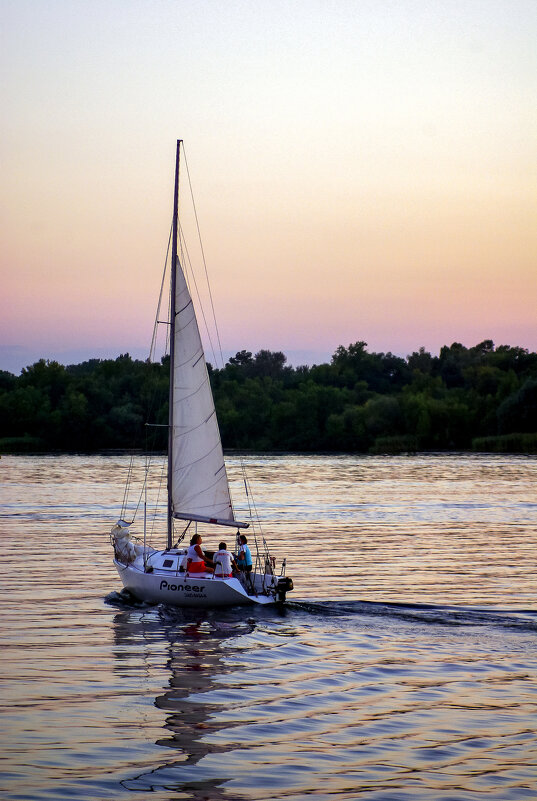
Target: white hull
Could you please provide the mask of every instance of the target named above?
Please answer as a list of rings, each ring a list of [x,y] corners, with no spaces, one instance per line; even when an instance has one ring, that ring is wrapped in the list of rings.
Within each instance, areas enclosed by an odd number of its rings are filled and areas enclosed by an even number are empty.
[[[144,572],[143,560],[139,557],[132,564],[126,565],[114,560],[119,575],[125,588],[140,600],[180,607],[219,607],[243,604],[271,604],[279,600],[276,591],[277,578],[271,575],[250,574],[253,584],[253,590],[247,591],[239,578],[222,578],[206,573],[189,575],[172,570],[155,569],[151,572]]]

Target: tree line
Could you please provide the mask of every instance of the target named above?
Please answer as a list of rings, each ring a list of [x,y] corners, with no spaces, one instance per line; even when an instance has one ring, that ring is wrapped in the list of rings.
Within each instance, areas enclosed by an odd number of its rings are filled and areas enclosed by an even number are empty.
[[[224,448],[263,451],[394,453],[418,451],[475,450],[537,453],[537,353],[487,340],[468,348],[459,343],[442,347],[437,357],[422,348],[405,358],[388,353],[369,352],[363,341],[337,348],[328,364],[290,367],[283,352],[261,350],[255,354],[242,349],[220,369],[208,366]],[[168,357],[157,363],[133,359],[127,353],[113,360],[94,359],[69,367],[44,359],[22,370],[20,377],[0,370],[0,451],[91,451],[132,448],[165,449],[168,412]]]

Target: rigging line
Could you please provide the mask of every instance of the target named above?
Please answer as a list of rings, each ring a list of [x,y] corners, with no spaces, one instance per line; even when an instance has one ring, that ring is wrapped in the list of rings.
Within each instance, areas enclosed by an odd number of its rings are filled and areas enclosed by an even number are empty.
[[[133,484],[134,460],[135,454],[131,454],[131,461],[129,467],[125,488],[122,509],[122,519],[125,519],[126,514],[129,501],[129,492],[132,482]],[[145,475],[137,502],[131,517],[130,524],[134,523],[139,509],[144,492],[147,477]]]
[[[258,526],[260,535],[266,554],[270,556],[270,552],[264,534],[259,515],[255,502],[255,499],[252,492],[247,475],[243,458],[240,456],[240,461],[243,474],[243,478],[247,492],[248,502],[250,507],[250,497],[253,507],[257,526]],[[253,526],[254,538],[256,540],[255,528]],[[256,547],[257,545],[257,539],[256,541]]]
[[[159,320],[163,294],[166,272],[169,256],[171,242],[173,223],[171,224],[169,236],[164,267],[156,313],[149,356],[150,362],[154,356],[154,352],[156,348],[156,343]]]
[[[158,484],[157,496],[156,500],[154,504],[154,510],[152,514],[152,519],[150,532],[149,537],[150,543],[152,540],[157,520],[157,513],[160,502],[160,498],[162,489],[164,484],[164,480],[167,476],[167,459],[162,461],[161,466],[160,478]]]
[[[131,459],[125,488],[123,505],[122,510],[122,519],[125,519],[126,514],[129,501],[129,497],[128,497],[130,488],[133,481],[134,461],[135,454],[131,454]],[[144,492],[147,477],[144,477],[144,481],[142,482],[142,486],[139,497],[131,517],[130,524],[134,523],[139,509]]]
[[[252,522],[252,531],[257,553],[259,553],[259,549],[257,541],[256,531],[256,527],[259,523],[259,519],[254,505],[252,512],[252,505],[253,499],[248,483],[244,463],[241,456],[240,461],[243,476],[243,480],[245,487],[250,519]]]
[[[152,338],[148,359],[150,363],[156,359],[156,351],[159,325],[163,324],[166,325],[166,339],[164,345],[164,355],[168,351],[170,317],[168,313],[168,321],[165,322],[160,320],[164,289],[171,244],[173,225],[172,221],[167,247],[165,260],[156,312]],[[151,419],[154,409],[159,399],[160,391],[157,384],[154,384],[148,400],[146,412],[146,421]],[[147,443],[147,431],[146,433],[146,445]],[[142,499],[138,503],[138,509]]]
[[[145,491],[147,485],[148,477],[148,473],[151,462],[151,457],[149,454],[149,459],[146,458],[146,467],[144,473],[144,478],[140,492],[138,500],[133,516],[133,522],[134,522],[142,501]]]
[[[249,507],[252,507],[256,522],[260,525],[259,522],[259,516],[256,508],[254,499],[246,472],[246,468],[242,457],[241,455],[240,460],[241,468],[243,476],[243,480],[245,487],[248,500]]]
[[[131,483],[134,459],[134,455],[135,454],[131,453],[130,462],[127,474],[127,478],[125,484],[123,500],[121,510],[121,519],[124,519],[126,512],[128,503],[128,499],[129,489]]]
[[[202,315],[206,332],[215,363],[215,366],[218,366],[218,361],[214,345],[212,339],[209,326],[207,321],[198,286],[195,273],[183,230],[179,222],[179,228],[181,247],[181,251],[186,257],[180,262],[189,265],[189,270],[194,286],[198,302],[198,305]],[[223,358],[221,352],[221,365],[223,368]]]
[[[214,306],[204,251],[203,246],[196,207],[195,203],[186,154],[185,148],[183,143],[183,153],[192,201],[200,245],[203,263],[204,264],[206,280],[207,284],[213,317],[222,363],[223,367],[224,362],[222,349],[219,332]]]

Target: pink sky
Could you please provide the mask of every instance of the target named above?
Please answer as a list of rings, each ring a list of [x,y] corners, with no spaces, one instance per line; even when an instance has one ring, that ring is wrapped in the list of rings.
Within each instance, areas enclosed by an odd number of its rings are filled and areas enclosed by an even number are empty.
[[[5,6],[3,54],[2,208],[2,297],[0,369],[16,370],[42,356],[70,363],[94,356],[147,355],[170,222],[175,138],[184,138],[225,357],[242,348],[283,350],[294,364],[327,360],[338,345],[365,339],[370,348],[406,355],[422,345],[432,351],[458,340],[469,346],[485,339],[537,350],[537,265],[536,186],[537,6],[532,2],[469,2],[333,3],[160,2],[37,3],[25,0]]]

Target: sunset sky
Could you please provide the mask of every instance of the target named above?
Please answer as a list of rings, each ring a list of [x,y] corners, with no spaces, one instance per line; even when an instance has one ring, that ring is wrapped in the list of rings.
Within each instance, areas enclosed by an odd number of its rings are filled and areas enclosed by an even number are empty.
[[[1,0],[1,267],[0,368],[15,372],[42,357],[68,363],[125,353],[147,357],[171,218],[175,139],[184,139],[224,355],[244,349],[284,350],[293,364],[327,361],[338,346],[365,339],[370,349],[406,355],[423,345],[434,353],[456,340],[470,347],[484,339],[537,350],[537,2],[533,0],[287,0],[214,0]]]

